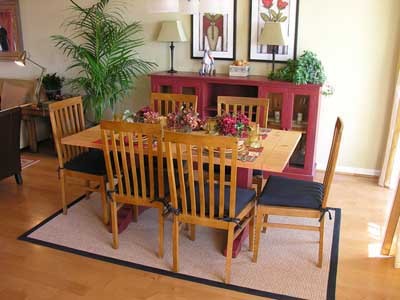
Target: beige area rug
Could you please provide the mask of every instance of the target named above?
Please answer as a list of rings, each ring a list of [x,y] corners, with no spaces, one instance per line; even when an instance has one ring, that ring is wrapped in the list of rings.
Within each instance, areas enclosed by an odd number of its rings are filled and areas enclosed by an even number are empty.
[[[21,168],[22,170],[31,166],[35,164],[40,162],[40,160],[35,160],[29,159],[22,157],[20,158],[21,162]]]
[[[189,241],[187,231],[181,231],[180,246],[180,273],[171,273],[172,259],[171,245],[172,221],[168,218],[165,225],[165,258],[159,259],[156,255],[158,245],[157,212],[154,208],[146,211],[139,217],[139,223],[131,223],[120,236],[120,247],[115,251],[111,246],[112,237],[101,221],[101,206],[98,194],[93,194],[90,199],[79,199],[71,205],[67,217],[59,211],[19,238],[23,240],[88,257],[181,279],[276,299],[335,299],[335,293],[340,217],[340,210],[336,209],[332,213],[332,220],[326,219],[326,233],[324,249],[324,261],[322,269],[316,267],[318,248],[318,233],[314,232],[280,229],[271,229],[262,235],[258,263],[251,263],[252,253],[248,251],[248,241],[243,245],[241,253],[232,263],[232,285],[226,285],[222,282],[225,268],[225,258],[222,254],[225,241],[225,232],[198,226],[195,241]],[[295,218],[279,218],[280,221],[311,225],[310,220]]]

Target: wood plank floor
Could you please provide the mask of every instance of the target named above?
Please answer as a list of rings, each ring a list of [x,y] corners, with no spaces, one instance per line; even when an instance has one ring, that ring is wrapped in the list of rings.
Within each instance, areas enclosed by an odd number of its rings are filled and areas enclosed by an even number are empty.
[[[0,299],[114,299],[139,299],[143,300],[166,299],[260,299],[256,297],[170,278],[114,265],[19,241],[15,238],[61,208],[56,158],[48,155],[24,153],[24,157],[42,160],[37,164],[23,171],[24,184],[20,187],[16,185],[14,179],[10,178],[0,181]],[[400,270],[393,269],[394,258],[379,258],[379,245],[382,240],[385,215],[386,215],[395,192],[378,187],[374,178],[366,178],[337,175],[334,182],[329,205],[342,208],[342,220],[337,288],[337,299],[400,299]],[[81,193],[77,188],[69,191],[71,200]],[[322,174],[318,174],[318,178],[322,179]]]

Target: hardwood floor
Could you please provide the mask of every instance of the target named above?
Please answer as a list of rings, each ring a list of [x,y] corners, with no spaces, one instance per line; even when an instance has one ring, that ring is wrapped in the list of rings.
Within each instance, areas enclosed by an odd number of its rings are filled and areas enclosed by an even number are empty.
[[[0,299],[58,299],[139,299],[143,300],[166,299],[262,299],[256,297],[170,278],[102,262],[16,240],[18,236],[61,208],[60,194],[56,158],[48,155],[24,153],[26,158],[41,159],[40,163],[23,170],[24,186],[17,186],[13,177],[0,181],[0,275]],[[342,208],[342,219],[337,287],[337,299],[400,299],[400,270],[393,269],[394,258],[379,258],[379,245],[383,238],[384,220],[395,192],[377,186],[376,179],[337,175],[334,180],[329,206]],[[68,190],[71,200],[81,194],[80,189]],[[321,180],[323,174],[317,174]]]

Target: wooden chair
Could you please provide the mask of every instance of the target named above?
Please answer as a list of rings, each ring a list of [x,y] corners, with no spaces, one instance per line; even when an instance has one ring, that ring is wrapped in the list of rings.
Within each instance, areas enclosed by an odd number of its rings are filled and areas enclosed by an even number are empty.
[[[322,267],[325,213],[329,211],[327,207],[327,202],[336,165],[341,139],[343,128],[343,123],[339,117],[336,123],[328,164],[323,183],[304,181],[275,176],[270,177],[258,201],[256,216],[257,214],[256,222],[255,245],[253,261],[257,261],[261,228],[282,228],[304,230],[319,231],[320,236],[319,245],[319,253],[317,266]],[[272,223],[268,221],[268,217],[272,215],[311,218],[319,219],[319,226],[312,226],[285,224]]]
[[[269,100],[265,98],[236,97],[226,96],[219,96],[217,99],[217,111],[218,115],[222,115],[224,112],[239,113],[239,112],[247,116],[251,122],[257,123],[262,127],[267,127],[268,115],[269,104]]]
[[[107,202],[106,185],[106,172],[103,155],[102,151],[90,151],[86,148],[61,144],[61,139],[65,137],[79,132],[85,129],[85,124],[82,100],[81,96],[53,103],[49,105],[49,112],[52,128],[53,136],[59,163],[59,173],[61,185],[62,202],[63,208],[63,213],[67,215],[66,186],[68,177],[76,179],[81,179],[85,181],[87,191],[95,192],[99,192],[101,195],[103,214],[103,221],[106,225],[109,220],[109,215]],[[89,197],[89,192],[86,196]]]
[[[219,96],[217,100],[217,111],[218,115],[222,115],[224,112],[239,113],[239,112],[247,116],[251,122],[258,124],[262,127],[266,128],[268,120],[269,100],[265,98],[234,97],[228,96]],[[256,184],[257,188],[257,195],[260,195],[262,187],[263,176],[263,172],[259,170],[253,170],[253,184]]]
[[[193,111],[197,111],[198,96],[196,95],[176,94],[160,93],[151,93],[151,102],[150,106],[152,110],[158,112],[162,115],[166,116],[168,114],[172,112],[178,112],[182,105],[186,105],[186,107],[192,107]]]
[[[236,188],[237,176],[238,140],[233,137],[201,136],[192,134],[179,133],[167,131],[164,137],[165,141],[170,190],[171,202],[175,212],[173,222],[173,271],[178,272],[179,266],[179,223],[189,224],[191,231],[191,239],[195,240],[195,226],[200,225],[228,231],[225,282],[230,282],[233,241],[249,223],[250,225],[250,249],[253,249],[253,241],[255,201],[256,193],[253,189]],[[224,171],[229,159],[231,163],[231,172],[228,180]],[[217,181],[213,170],[218,163],[222,168]],[[208,181],[206,178],[203,167],[204,162],[209,164]],[[231,155],[225,153],[227,149],[231,149]],[[175,189],[177,185],[181,187],[179,191]],[[177,167],[173,167],[175,158]],[[173,172],[177,169],[177,175]],[[219,149],[218,153],[214,151]]]
[[[109,183],[116,179],[116,185],[111,194],[111,216],[113,239],[113,246],[116,250],[119,246],[118,235],[117,212],[124,204],[154,208],[159,209],[159,246],[158,253],[159,257],[163,257],[164,223],[163,213],[168,179],[163,167],[163,158],[162,139],[162,128],[160,124],[146,124],[105,121],[101,123],[101,133]],[[158,146],[153,146],[154,142]]]

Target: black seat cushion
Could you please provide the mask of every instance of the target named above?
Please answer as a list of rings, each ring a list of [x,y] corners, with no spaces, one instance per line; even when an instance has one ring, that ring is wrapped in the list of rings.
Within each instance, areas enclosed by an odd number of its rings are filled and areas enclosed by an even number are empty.
[[[106,175],[106,169],[103,151],[99,150],[90,150],[92,151],[85,152],[76,157],[69,162],[65,163],[64,168],[70,170],[85,173],[96,175]]]
[[[154,195],[155,199],[153,200],[161,200],[159,194],[160,191],[159,186],[158,177],[158,173],[156,168],[153,169],[154,175]],[[164,193],[165,197],[169,195],[169,194],[170,188],[169,190],[168,174],[167,170],[163,170]],[[150,183],[149,168],[145,168],[146,191],[146,196],[149,197],[150,195]],[[141,186],[142,180],[139,168],[138,171],[134,174],[137,174],[138,188],[138,193],[139,197],[142,197],[142,184]],[[129,174],[130,178],[131,195],[133,196],[135,191],[134,190],[133,182],[132,178],[132,174]],[[125,185],[125,181],[122,177],[124,193],[126,193]],[[117,188],[117,193],[118,191],[118,185]]]
[[[307,181],[292,179],[276,176],[271,176],[268,181],[260,197],[259,202],[260,205],[282,206],[287,207],[307,208],[314,209],[319,209],[321,208],[324,191],[323,184],[316,182]]]
[[[236,217],[255,197],[256,193],[253,189],[236,188],[236,202],[235,213]],[[224,216],[229,216],[230,192],[230,186],[224,186]],[[219,211],[219,184],[214,184],[214,209],[216,215]],[[199,186],[198,182],[195,182],[196,213],[200,213],[200,199]],[[210,214],[208,210],[209,204],[209,196],[210,192],[208,183],[206,183],[204,187],[205,198],[206,206],[206,215]],[[186,187],[187,207],[189,213],[191,211],[190,190],[188,186]]]

